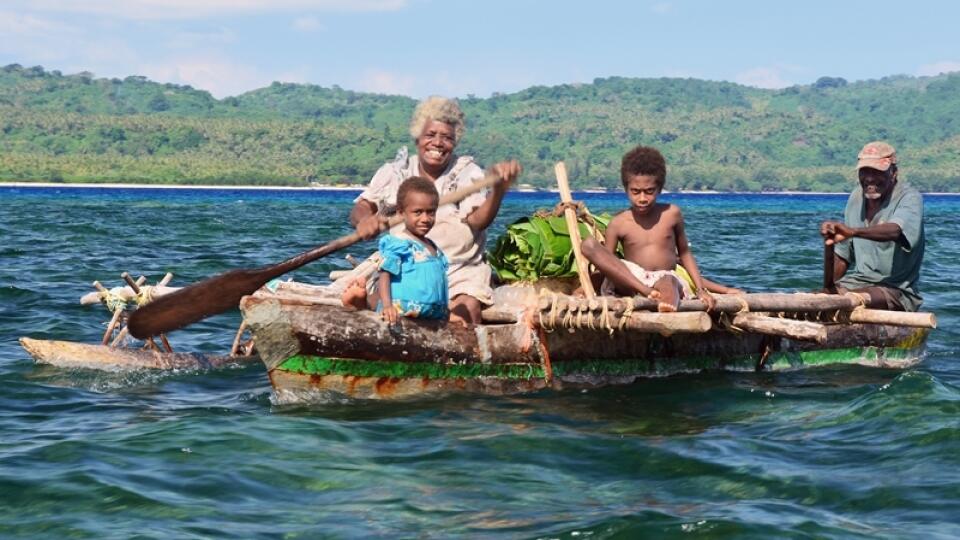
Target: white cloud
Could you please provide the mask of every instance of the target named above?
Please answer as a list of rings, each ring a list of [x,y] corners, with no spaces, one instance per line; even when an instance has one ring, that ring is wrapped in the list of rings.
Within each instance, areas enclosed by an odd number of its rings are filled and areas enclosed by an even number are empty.
[[[922,76],[934,76],[945,73],[960,71],[960,62],[954,61],[942,61],[931,64],[923,65],[918,68],[915,75]]]
[[[657,14],[664,14],[668,13],[673,10],[673,4],[668,2],[661,2],[655,4],[651,7],[651,11]]]
[[[216,45],[223,45],[235,43],[237,39],[236,33],[226,27],[220,27],[219,29],[204,32],[200,31],[184,31],[176,33],[166,41],[166,46],[171,49],[194,49]]]
[[[7,11],[0,11],[0,35],[4,36],[4,41],[16,36],[45,36],[58,33],[75,33],[77,28],[52,20],[36,17],[32,15],[22,15],[15,12]]]
[[[734,79],[736,83],[760,88],[773,89],[784,88],[792,85],[793,83],[784,79],[781,72],[782,68],[758,67],[737,74]]]
[[[138,55],[125,41],[108,36],[98,36],[96,40],[88,38],[86,29],[27,14],[23,15],[0,10],[0,34],[5,38],[0,40],[0,54],[24,65],[40,64],[49,69],[56,69],[69,73],[88,71],[105,76],[126,76],[128,67],[136,64]]]
[[[82,0],[14,0],[10,3],[26,8],[60,12],[82,13],[115,18],[139,20],[190,19],[222,16],[304,11],[347,11],[351,12],[392,11],[405,7],[408,0]]]
[[[400,75],[383,70],[372,69],[365,72],[360,79],[358,90],[378,93],[413,96],[416,87],[417,79],[412,76]]]
[[[295,19],[292,26],[295,30],[303,32],[313,32],[321,30],[324,28],[319,19],[313,16],[303,16]]]
[[[177,60],[173,60],[160,64],[144,65],[139,68],[142,74],[153,80],[166,83],[188,84],[198,89],[206,90],[216,97],[220,98],[231,95],[235,95],[270,84],[273,80],[268,76],[249,66],[235,63],[226,59],[213,57],[203,58],[191,57]]]

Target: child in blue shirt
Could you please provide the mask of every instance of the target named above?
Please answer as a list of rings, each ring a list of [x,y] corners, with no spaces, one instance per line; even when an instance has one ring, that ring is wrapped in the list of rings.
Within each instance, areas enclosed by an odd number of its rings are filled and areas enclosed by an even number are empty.
[[[378,310],[386,322],[395,324],[401,316],[414,318],[445,319],[449,318],[448,303],[447,260],[435,243],[426,237],[435,222],[439,196],[434,183],[426,178],[415,176],[404,181],[399,188],[397,195],[397,211],[403,218],[403,227],[400,231],[385,235],[379,240],[379,248],[382,258],[377,286]],[[349,285],[342,298],[344,304],[360,308],[367,307],[366,290],[361,281]]]

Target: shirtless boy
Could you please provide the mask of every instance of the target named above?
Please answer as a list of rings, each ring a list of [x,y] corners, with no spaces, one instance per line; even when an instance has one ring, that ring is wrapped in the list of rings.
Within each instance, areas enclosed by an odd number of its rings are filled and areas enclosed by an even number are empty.
[[[613,218],[606,229],[605,246],[590,237],[582,243],[582,252],[606,278],[601,289],[604,294],[636,295],[640,294],[659,301],[658,311],[677,311],[680,299],[694,297],[689,285],[674,272],[678,262],[685,268],[697,287],[699,297],[710,310],[716,303],[705,285],[687,241],[682,214],[676,205],[656,202],[665,182],[666,172],[665,160],[659,151],[651,147],[637,146],[622,158],[621,179],[631,206]],[[614,253],[621,242],[625,258],[621,260]]]

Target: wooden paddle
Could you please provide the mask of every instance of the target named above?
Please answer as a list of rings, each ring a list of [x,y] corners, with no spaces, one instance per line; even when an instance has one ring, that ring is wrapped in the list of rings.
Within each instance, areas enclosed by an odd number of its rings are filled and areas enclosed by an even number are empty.
[[[360,235],[354,232],[276,264],[256,269],[236,269],[196,283],[164,296],[139,308],[131,315],[128,324],[129,333],[140,340],[180,328],[208,317],[237,307],[242,297],[251,294],[271,280],[361,240]],[[439,206],[459,202],[469,196],[495,184],[501,178],[493,172],[488,172],[483,179],[455,192],[446,194],[440,198]],[[391,227],[403,221],[401,215],[393,215],[388,222]]]

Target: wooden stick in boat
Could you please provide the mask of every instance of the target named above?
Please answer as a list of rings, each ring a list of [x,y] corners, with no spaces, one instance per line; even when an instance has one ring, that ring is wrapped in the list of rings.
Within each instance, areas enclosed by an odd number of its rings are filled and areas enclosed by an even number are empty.
[[[835,285],[835,274],[834,270],[835,258],[835,246],[832,242],[828,244],[824,243],[824,263],[823,286],[824,290],[830,292],[836,292]]]
[[[732,326],[749,332],[783,337],[797,340],[812,341],[822,344],[827,340],[827,328],[820,323],[779,318],[755,313],[739,313],[732,318]]]
[[[231,347],[230,356],[237,356],[239,351],[240,343],[242,337],[247,327],[246,321],[241,321]]]
[[[124,310],[122,306],[117,306],[114,311],[112,317],[102,338],[102,345],[106,345],[109,343],[114,331],[119,323],[119,322]]]
[[[937,326],[937,321],[934,313],[924,312],[905,312],[881,310],[862,308],[857,308],[849,313],[849,321],[857,323],[889,324],[900,326],[914,327],[935,329]]]
[[[581,244],[582,240],[579,231],[579,225],[575,210],[568,206],[563,210],[577,268],[580,284],[585,296],[589,299],[596,296],[589,274],[589,265],[581,250]],[[566,168],[564,163],[560,161],[555,164],[555,173],[562,203],[573,203],[572,195],[569,186]]]
[[[111,338],[115,329],[118,324],[123,313],[123,306],[119,306],[114,309],[112,317],[102,338],[102,344],[107,345]],[[95,293],[98,299],[101,297],[99,293],[108,294],[108,291],[100,282],[95,280],[92,284],[99,292]]]
[[[711,317],[705,312],[668,313],[652,312],[632,312],[624,325],[624,329],[652,333],[668,334],[679,333],[703,333],[709,331],[712,327]],[[602,321],[598,315],[594,322],[595,328],[601,328]],[[541,321],[544,316],[541,312]]]

